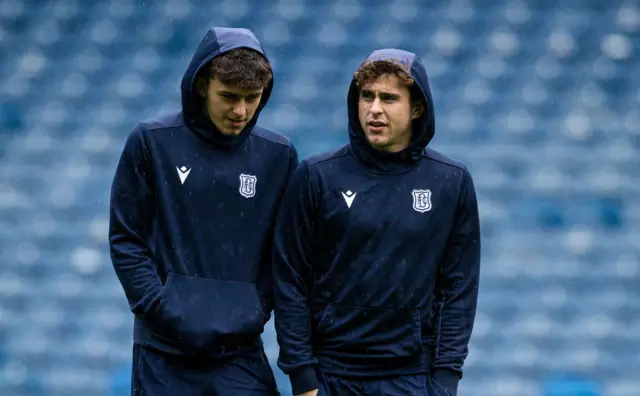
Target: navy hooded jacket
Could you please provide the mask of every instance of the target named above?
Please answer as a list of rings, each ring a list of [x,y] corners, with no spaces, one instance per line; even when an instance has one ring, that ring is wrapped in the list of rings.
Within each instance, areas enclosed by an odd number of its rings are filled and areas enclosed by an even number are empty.
[[[233,49],[243,47],[265,54],[254,34],[249,30],[233,28],[212,28],[205,34],[182,79],[182,111],[154,120],[139,123],[128,136],[116,170],[111,193],[109,242],[113,265],[135,317],[134,341],[165,354],[197,356],[210,359],[242,353],[261,344],[261,334],[272,310],[271,256],[275,216],[287,183],[298,161],[295,148],[286,138],[256,125],[257,118],[269,98],[273,81],[264,89],[261,102],[253,118],[237,137],[224,137],[205,114],[202,99],[194,89],[196,76],[213,58]]]
[[[463,164],[426,147],[435,132],[434,109],[425,68],[414,54],[394,49],[375,51],[368,59],[394,58],[407,65],[428,106],[422,117],[414,120],[412,141],[404,151],[390,154],[379,151],[369,145],[358,119],[358,89],[353,81],[348,94],[349,144],[332,153],[318,155],[302,161],[293,176],[283,201],[276,224],[274,256],[275,320],[280,347],[279,367],[290,376],[294,394],[317,388],[317,370],[324,374],[346,377],[370,378],[427,373],[432,393],[443,396],[455,395],[468,349],[477,303],[480,260],[480,228],[475,188],[470,174]]]

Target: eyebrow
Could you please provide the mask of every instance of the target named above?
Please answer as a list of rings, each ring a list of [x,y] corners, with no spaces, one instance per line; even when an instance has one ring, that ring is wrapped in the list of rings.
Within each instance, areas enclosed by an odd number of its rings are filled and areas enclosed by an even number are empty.
[[[220,92],[219,90],[219,94],[227,96],[240,97],[244,96],[249,97],[256,97],[260,96],[260,92],[256,92],[247,94],[245,95],[238,93],[230,91],[225,90],[221,90]]]
[[[380,91],[378,95],[382,98],[391,99],[399,99],[401,95],[399,94],[384,91]],[[374,91],[368,89],[364,89],[360,92],[363,94],[371,95],[375,95]]]

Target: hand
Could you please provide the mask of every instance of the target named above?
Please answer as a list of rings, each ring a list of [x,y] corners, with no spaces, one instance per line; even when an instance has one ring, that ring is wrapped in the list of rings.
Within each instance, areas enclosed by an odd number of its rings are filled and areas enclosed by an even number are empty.
[[[309,391],[296,395],[294,396],[316,396],[318,393],[318,389],[313,390]]]

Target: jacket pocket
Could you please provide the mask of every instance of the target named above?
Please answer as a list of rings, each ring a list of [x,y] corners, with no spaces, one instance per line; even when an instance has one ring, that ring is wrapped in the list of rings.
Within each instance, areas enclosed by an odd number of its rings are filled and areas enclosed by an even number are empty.
[[[436,381],[431,378],[430,377],[427,381],[427,385],[430,389],[429,390],[429,395],[432,396],[450,396],[450,393],[444,388]]]
[[[318,348],[323,354],[339,356],[343,359],[365,363],[374,364],[394,359],[413,358],[422,356],[420,315],[417,309],[397,309],[354,306],[330,303],[326,308],[316,330]]]
[[[197,350],[221,347],[235,339],[260,334],[263,330],[265,319],[265,313],[254,283],[202,278],[169,273],[167,279],[161,303],[162,315],[165,320],[168,332],[180,345],[189,349]]]

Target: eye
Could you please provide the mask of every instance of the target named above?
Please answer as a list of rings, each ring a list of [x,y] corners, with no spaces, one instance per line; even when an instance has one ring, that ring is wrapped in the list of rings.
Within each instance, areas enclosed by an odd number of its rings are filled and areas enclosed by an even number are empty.
[[[375,96],[372,92],[368,91],[362,91],[361,93],[361,97],[366,100],[371,100],[375,98]]]
[[[386,102],[390,102],[389,103],[393,102],[397,100],[397,96],[393,95],[383,94],[382,96],[381,94],[381,99]]]
[[[221,93],[220,96],[225,99],[228,100],[233,100],[237,99],[237,95],[236,95],[229,93]]]

